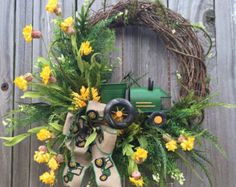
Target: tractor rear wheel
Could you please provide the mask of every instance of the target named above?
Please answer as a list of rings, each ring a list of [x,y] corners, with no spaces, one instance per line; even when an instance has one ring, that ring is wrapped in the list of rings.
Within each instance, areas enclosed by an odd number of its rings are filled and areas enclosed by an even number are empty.
[[[105,118],[108,124],[113,128],[118,129],[122,129],[126,128],[131,124],[133,123],[135,116],[136,113],[134,108],[131,103],[127,100],[126,99],[118,98],[119,99],[114,99],[109,102],[106,106],[104,112]]]

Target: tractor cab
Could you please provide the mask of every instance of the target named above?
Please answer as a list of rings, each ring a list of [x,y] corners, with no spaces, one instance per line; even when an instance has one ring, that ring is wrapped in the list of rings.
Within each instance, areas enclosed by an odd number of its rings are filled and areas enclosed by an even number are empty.
[[[139,111],[145,113],[151,113],[155,111],[164,111],[169,109],[170,107],[170,98],[168,94],[163,90],[159,87],[154,87],[153,81],[149,80],[148,88],[142,87],[138,87],[130,88],[129,95],[129,100],[134,107]]]

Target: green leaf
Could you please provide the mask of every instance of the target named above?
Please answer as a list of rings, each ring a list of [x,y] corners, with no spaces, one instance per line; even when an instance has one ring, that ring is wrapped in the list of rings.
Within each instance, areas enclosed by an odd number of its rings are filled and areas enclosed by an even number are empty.
[[[138,167],[134,160],[131,158],[129,160],[128,171],[129,175],[131,175],[133,171],[138,171]]]
[[[13,146],[19,143],[25,139],[26,138],[33,134],[34,134],[38,133],[41,129],[46,128],[47,128],[46,126],[42,126],[40,127],[36,127],[28,130],[27,133],[25,133],[12,137],[0,137],[0,139],[1,139],[5,140],[4,145],[7,146]]]
[[[3,143],[5,147],[6,146],[10,147],[15,145],[19,143],[25,139],[30,136],[30,133],[23,133],[25,134],[21,134],[17,136],[11,137],[0,137],[0,139],[2,139],[6,141]]]
[[[37,133],[42,129],[44,129],[48,127],[46,126],[42,126],[40,127],[36,127],[28,130],[28,133],[32,134],[36,134]]]
[[[198,156],[199,158],[203,160],[211,166],[213,167],[213,164],[211,162],[205,155],[201,154],[201,152],[197,150],[194,149],[192,152],[193,154]]]
[[[167,169],[167,155],[165,149],[164,149],[162,144],[160,140],[158,138],[154,137],[154,141],[155,139],[157,146],[158,144],[158,148],[161,153],[161,158],[162,164],[163,174],[162,172],[164,179],[166,179]]]
[[[78,67],[82,74],[83,72],[84,74],[84,66],[80,53],[78,48],[76,39],[76,35],[72,35],[71,38],[71,43],[73,52],[76,57]]]
[[[94,128],[93,132],[87,139],[84,147],[88,147],[91,143],[93,143],[97,136],[97,133],[95,129]]]
[[[49,153],[57,155],[55,154],[57,154],[53,149],[52,147],[55,142],[56,141],[50,141],[46,144],[47,150],[48,148]]]
[[[134,152],[132,148],[135,147],[133,145],[129,144],[125,144],[122,151],[123,155],[130,156],[132,156]]]
[[[25,94],[21,96],[22,99],[29,98],[34,98],[34,99],[42,97],[42,94],[38,92],[28,91],[24,93]]]
[[[197,22],[199,23],[193,23],[190,25],[194,28],[200,28],[206,30],[206,29],[202,22]]]
[[[94,53],[91,57],[91,64],[90,69],[94,68],[95,67],[100,67],[100,65],[96,60],[96,56],[101,54],[99,53]]]
[[[50,65],[50,62],[46,59],[42,57],[38,57],[37,62],[38,63],[43,66],[48,65]]]
[[[146,138],[143,136],[141,136],[138,140],[141,147],[145,149],[148,147],[148,143]]]
[[[50,126],[54,129],[60,132],[64,131],[63,130],[63,126],[58,124],[57,122],[52,122],[54,123],[49,123],[49,127]]]

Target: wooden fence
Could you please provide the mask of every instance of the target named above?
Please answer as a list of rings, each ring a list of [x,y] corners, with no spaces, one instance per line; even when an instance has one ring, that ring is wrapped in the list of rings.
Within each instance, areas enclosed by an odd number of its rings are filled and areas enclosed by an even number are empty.
[[[15,102],[19,102],[21,93],[16,89],[12,83],[15,76],[34,70],[33,63],[38,56],[46,56],[46,52],[41,41],[35,41],[31,44],[27,44],[22,37],[22,28],[27,24],[32,23],[34,27],[42,31],[47,45],[51,32],[50,16],[45,11],[46,0],[0,0],[0,83],[1,87],[0,94],[0,116],[16,106]],[[211,76],[211,90],[220,93],[216,100],[232,103],[236,103],[236,66],[234,65],[236,58],[236,0],[163,0],[166,6],[180,13],[193,23],[202,22],[212,37],[214,45],[211,54],[207,60],[208,72]],[[135,27],[127,27],[129,28],[116,30],[117,40],[116,44],[117,50],[113,53],[113,57],[119,56],[123,63],[115,68],[113,79],[118,82],[127,73],[131,71],[138,75],[149,74],[141,80],[141,84],[146,84],[149,75],[155,80],[157,84],[170,91],[173,98],[177,97],[177,88],[175,79],[176,65],[173,58],[167,55],[167,52],[159,36],[145,28]],[[206,144],[206,150],[214,164],[213,167],[209,168],[213,177],[213,187],[232,187],[236,186],[236,118],[236,109],[229,110],[218,108],[207,112],[204,125],[217,135],[228,156],[228,161],[221,157],[210,145]],[[43,186],[39,181],[38,176],[44,171],[40,166],[33,161],[33,155],[38,146],[37,140],[33,137],[12,148],[4,148],[0,140],[0,187],[36,187]],[[201,181],[183,167],[186,178],[185,187],[205,187],[209,186],[207,180]],[[64,17],[70,15],[72,11],[79,9],[83,1],[79,0],[63,0],[62,4]],[[92,9],[97,10],[102,6],[102,0],[97,0]],[[0,136],[7,135],[4,128],[1,123],[0,130]],[[168,73],[169,69],[171,77],[170,86],[168,83]],[[14,130],[14,134],[21,133],[24,129]],[[117,0],[107,0],[107,3],[114,4]],[[204,40],[201,41],[205,44]]]

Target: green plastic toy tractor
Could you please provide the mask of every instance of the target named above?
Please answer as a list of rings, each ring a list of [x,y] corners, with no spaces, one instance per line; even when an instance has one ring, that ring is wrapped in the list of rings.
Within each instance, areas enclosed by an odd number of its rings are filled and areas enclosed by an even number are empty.
[[[153,81],[149,80],[148,87],[134,87],[128,88],[127,84],[123,83],[117,84],[103,84],[101,87],[101,95],[102,103],[100,108],[98,104],[90,103],[87,109],[87,115],[95,120],[100,117],[105,119],[110,126],[117,129],[122,129],[127,127],[132,124],[137,114],[142,113],[148,114],[148,119],[149,123],[159,127],[163,127],[166,123],[166,111],[168,111],[170,107],[170,96],[163,90],[159,87],[153,87]],[[92,107],[92,105],[95,106],[97,107]]]

